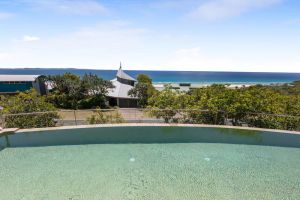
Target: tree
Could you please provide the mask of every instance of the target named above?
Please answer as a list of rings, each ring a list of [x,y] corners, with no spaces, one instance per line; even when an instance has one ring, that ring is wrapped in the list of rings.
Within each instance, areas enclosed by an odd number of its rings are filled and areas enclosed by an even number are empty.
[[[84,108],[90,108],[99,106],[101,107],[105,107],[105,97],[108,92],[108,89],[113,87],[113,84],[109,81],[104,80],[96,75],[92,74],[86,74],[82,77],[70,73],[66,73],[62,75],[49,76],[48,81],[51,86],[50,94],[48,96],[48,100],[53,103],[59,108],[73,109]]]
[[[268,128],[292,130],[300,130],[300,93],[297,92],[297,82],[295,82],[289,86],[289,93],[281,91],[283,86],[266,86],[258,85],[249,87],[245,87],[237,89],[230,89],[223,85],[213,85],[206,87],[195,89],[186,93],[173,90],[169,87],[162,91],[158,92],[150,98],[148,107],[153,115],[159,118],[164,118],[166,122],[175,121],[186,123],[222,124],[225,124],[227,118],[234,125],[240,125],[245,123],[249,126]]]
[[[3,108],[4,108],[3,113],[5,115],[4,122],[6,128],[29,128],[50,127],[56,125],[56,119],[60,118],[55,108],[51,103],[46,102],[45,97],[39,96],[37,92],[33,89],[24,92],[22,92],[15,96],[5,96],[7,97],[2,96],[0,103]],[[30,114],[35,112],[39,112],[36,114]]]
[[[106,97],[109,88],[113,88],[114,87],[111,81],[108,81],[98,77],[99,76],[89,73],[91,74],[85,74],[82,78],[82,91],[84,91],[84,98],[80,100],[79,104],[81,108],[102,107],[106,107],[105,103],[106,99]]]
[[[138,84],[139,83],[152,84],[152,80],[148,75],[144,74],[139,74],[137,77]]]
[[[137,78],[138,83],[134,86],[134,88],[129,91],[128,94],[129,95],[133,97],[137,97],[138,99],[138,106],[141,107],[146,107],[148,104],[148,99],[155,93],[155,89],[152,84],[152,81],[150,77],[144,74],[139,74]]]
[[[165,122],[178,121],[175,117],[178,112],[179,108],[180,109],[186,108],[184,107],[189,104],[189,96],[182,92],[174,91],[172,90],[170,86],[167,86],[163,91],[157,92],[151,97],[149,99],[149,104],[148,108],[150,109],[150,114],[153,115],[158,118],[163,118]]]
[[[57,75],[49,76],[48,78],[48,82],[49,82],[52,89],[51,88],[50,93],[48,96],[48,100],[56,105],[57,107],[62,108],[68,108],[77,109],[78,107],[78,102],[79,100],[84,98],[84,91],[82,91],[81,82],[80,77],[71,73],[66,73],[62,75]]]

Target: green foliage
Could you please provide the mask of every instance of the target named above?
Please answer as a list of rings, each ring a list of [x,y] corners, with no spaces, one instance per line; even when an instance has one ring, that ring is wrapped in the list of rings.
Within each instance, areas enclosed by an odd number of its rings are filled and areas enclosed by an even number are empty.
[[[141,107],[146,107],[148,103],[148,99],[155,93],[155,89],[152,84],[152,81],[149,76],[148,76],[144,74],[139,74],[137,78],[138,82],[133,89],[131,89],[127,94],[133,97],[137,97],[138,99],[138,106]]]
[[[0,103],[2,107],[4,107],[3,113],[5,117],[4,122],[6,128],[29,128],[50,127],[56,125],[56,121],[59,117],[58,113],[54,110],[56,110],[54,106],[46,101],[45,97],[39,96],[35,90],[31,88],[31,90],[21,93],[15,96],[2,96]],[[41,112],[37,114],[29,114],[35,112]],[[22,115],[18,114],[22,113]]]
[[[164,90],[160,92],[156,92],[153,96],[149,98],[149,102],[150,114],[157,117],[158,118],[163,118],[165,122],[168,122],[177,121],[176,117],[176,113],[177,115],[179,109],[185,108],[185,106],[189,104],[189,96],[184,93],[179,93],[181,92],[173,91],[170,86],[169,88],[168,85]],[[163,111],[160,109],[164,109]]]
[[[97,109],[91,117],[87,118],[88,123],[91,124],[99,124],[116,123],[122,123],[124,122],[124,118],[123,120],[122,116],[117,110],[113,112],[109,111],[110,112],[106,112],[100,109]]]
[[[300,93],[295,92],[299,84],[296,82],[291,85],[289,91],[294,91],[287,93],[281,91],[281,86],[276,87],[264,86],[259,85],[237,89],[230,89],[223,85],[214,85],[207,87],[192,90],[187,93],[173,90],[167,87],[164,91],[158,92],[149,99],[149,107],[152,115],[158,118],[162,118],[167,122],[199,123],[212,124],[224,124],[229,120],[235,125],[249,124],[247,126],[252,126],[266,128],[293,130],[300,130],[300,117],[286,117],[289,116],[300,116]],[[156,109],[168,109],[163,111]],[[258,113],[265,113],[264,115]]]
[[[52,103],[59,108],[71,109],[86,108],[90,108],[99,106],[101,107],[105,107],[105,101],[106,97],[105,96],[107,93],[109,88],[113,88],[112,82],[104,80],[96,75],[90,74],[85,74],[81,79],[79,76],[69,73],[64,73],[66,74],[60,75],[49,76],[48,80],[51,84],[52,88],[48,97],[48,101]]]
[[[299,95],[300,93],[300,81],[295,81],[291,83],[282,84],[280,85],[275,85],[266,86],[264,87],[268,87],[272,89],[273,90],[285,95]]]
[[[137,77],[138,84],[139,83],[152,84],[152,79],[147,75],[143,74],[139,74]]]

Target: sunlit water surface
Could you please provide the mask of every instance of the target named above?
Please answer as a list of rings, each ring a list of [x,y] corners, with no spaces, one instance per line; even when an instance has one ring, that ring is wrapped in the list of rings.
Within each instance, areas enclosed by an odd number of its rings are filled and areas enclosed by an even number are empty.
[[[193,199],[300,199],[300,148],[293,148],[247,145],[194,143],[186,144],[107,144],[41,147],[9,148],[0,151],[0,199],[19,200],[28,199],[32,200],[51,199],[56,200],[60,199],[73,200],[87,199],[91,200],[96,199],[122,200],[131,199],[151,199],[155,200],[164,199],[176,200]]]

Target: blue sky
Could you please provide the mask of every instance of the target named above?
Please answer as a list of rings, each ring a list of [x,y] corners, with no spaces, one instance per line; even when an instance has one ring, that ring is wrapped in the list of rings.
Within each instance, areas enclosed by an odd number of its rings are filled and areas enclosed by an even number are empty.
[[[125,69],[163,70],[227,71],[263,71],[286,72],[300,72],[300,1],[295,0],[143,0],[31,0],[0,0],[0,68],[20,67],[69,68],[117,69],[119,61],[123,62]]]

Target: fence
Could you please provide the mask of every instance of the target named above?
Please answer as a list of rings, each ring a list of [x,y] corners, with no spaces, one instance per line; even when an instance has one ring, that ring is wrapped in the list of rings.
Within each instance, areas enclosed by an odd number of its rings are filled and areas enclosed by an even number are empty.
[[[292,130],[300,130],[300,116],[293,116],[280,114],[280,115],[264,113],[230,113],[222,111],[201,110],[193,109],[177,109],[179,110],[170,109],[94,109],[89,110],[62,110],[50,112],[21,113],[17,114],[6,114],[1,116],[1,125],[6,128],[16,127],[21,128],[64,126],[77,125],[98,124],[121,123],[175,123],[198,124],[230,125],[233,126],[244,126],[266,128]]]

